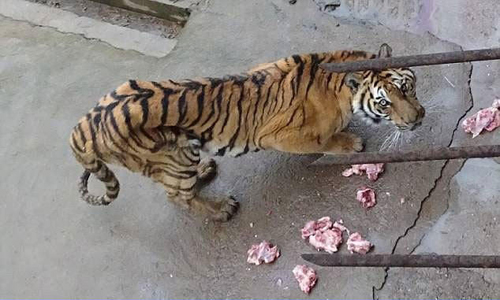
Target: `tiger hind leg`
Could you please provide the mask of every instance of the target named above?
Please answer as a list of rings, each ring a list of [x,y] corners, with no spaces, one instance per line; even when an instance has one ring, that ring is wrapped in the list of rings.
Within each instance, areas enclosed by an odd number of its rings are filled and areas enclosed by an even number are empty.
[[[165,187],[169,201],[173,202],[183,208],[198,214],[208,215],[212,219],[218,221],[228,221],[237,212],[239,205],[232,197],[221,197],[212,201],[204,199],[198,195],[198,191],[199,187],[198,182],[202,176],[207,176],[215,172],[215,164],[209,160],[200,163],[199,152],[191,147],[181,147],[167,155],[163,153],[156,162],[150,161],[147,175],[155,181],[160,183]]]
[[[217,165],[214,159],[210,158],[206,158],[202,159],[198,165],[197,169],[198,177],[200,180],[207,181],[213,180],[215,176],[217,171]]]
[[[178,148],[182,148],[191,147],[199,151],[201,144],[198,140],[190,139],[186,134],[181,132],[175,128],[163,128],[158,131],[162,138],[158,142],[157,140],[154,148],[158,151],[161,147],[163,151],[170,152],[174,151]],[[199,161],[197,171],[199,179],[207,182],[213,179],[216,175],[217,165],[214,159],[207,157]]]

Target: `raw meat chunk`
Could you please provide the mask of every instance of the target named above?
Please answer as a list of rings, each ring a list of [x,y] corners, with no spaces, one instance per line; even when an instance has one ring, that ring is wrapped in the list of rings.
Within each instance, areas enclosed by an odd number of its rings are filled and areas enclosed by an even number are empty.
[[[357,166],[355,165],[354,165],[350,168],[346,169],[342,172],[342,176],[347,177],[349,177],[353,175],[354,174],[355,174],[354,170],[354,166]]]
[[[356,253],[365,254],[371,250],[372,244],[368,241],[362,238],[362,237],[357,231],[349,236],[347,243],[348,250],[352,253]]]
[[[500,109],[497,108],[497,109],[494,116],[493,120],[485,127],[485,130],[490,131],[490,132],[494,130],[499,127],[500,127]]]
[[[372,181],[376,181],[378,179],[378,175],[384,171],[384,166],[383,162],[378,164],[368,164],[352,165],[352,167],[343,171],[342,175],[345,177],[349,177],[353,175],[354,174],[359,175],[363,175],[361,174],[366,173],[368,178]]]
[[[374,190],[368,187],[362,187],[361,189],[357,191],[357,200],[362,203],[363,208],[368,208],[373,207],[376,203],[376,198]]]
[[[307,239],[316,232],[315,225],[316,227],[316,221],[310,221],[305,224],[304,228],[301,229],[301,233],[302,239]]]
[[[324,250],[329,253],[333,253],[338,251],[338,247],[343,241],[342,236],[342,232],[348,230],[343,226],[343,222],[341,219],[333,224],[330,217],[324,217],[314,221],[310,221],[305,224],[304,228],[301,229],[302,238],[305,239],[313,246],[318,250]]]
[[[338,220],[340,221],[336,221],[333,225],[332,227],[335,228],[339,229],[341,232],[346,231],[347,231],[348,235],[349,234],[349,230],[343,225],[343,220],[341,219]]]
[[[492,105],[492,107],[496,108],[500,108],[500,99],[495,99]]]
[[[324,217],[317,220],[316,225],[317,230],[321,231],[325,231],[332,227],[333,224],[332,223],[330,217]]]
[[[307,222],[303,229],[301,231],[303,240],[304,239],[306,239],[317,231],[325,231],[331,228],[333,224],[331,221],[330,217],[325,217],[321,218],[316,221],[311,221]]]
[[[247,262],[251,264],[259,265],[264,262],[265,263],[270,263],[280,256],[280,252],[277,246],[274,246],[266,241],[262,241],[260,244],[256,244],[251,246],[251,248],[247,251],[248,255]]]
[[[324,250],[328,253],[333,253],[338,251],[338,246],[343,242],[342,235],[342,231],[335,227],[335,228],[330,229],[323,232],[319,231],[309,237],[309,243],[313,246],[318,250]]]
[[[363,239],[359,233],[350,234],[349,230],[343,225],[343,220],[341,219],[332,224],[332,223],[329,217],[324,217],[316,221],[310,221],[306,223],[305,227],[301,230],[302,234],[302,238],[307,240],[310,244],[318,250],[323,250],[331,254],[338,251],[339,246],[343,243],[343,232],[346,231],[349,236],[348,241],[348,249],[351,253],[355,252],[364,254],[368,252],[372,246],[371,243]],[[373,202],[375,201],[374,194],[370,188],[365,188],[371,192],[366,192],[369,194],[373,193]]]
[[[500,99],[496,99],[493,103],[491,107],[483,109],[479,111],[475,114],[470,117],[465,119],[462,124],[464,131],[468,133],[472,133],[473,138],[479,135],[483,130],[492,131],[498,127],[500,127]]]
[[[295,277],[299,284],[300,289],[304,292],[304,293],[309,294],[311,290],[315,285],[317,280],[317,278],[315,270],[304,265],[298,265],[293,269],[293,273]]]

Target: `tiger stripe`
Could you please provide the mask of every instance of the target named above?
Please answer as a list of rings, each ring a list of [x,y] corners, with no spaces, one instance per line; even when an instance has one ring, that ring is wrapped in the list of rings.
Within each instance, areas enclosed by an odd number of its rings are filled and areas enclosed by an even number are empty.
[[[323,153],[330,154],[360,150],[360,139],[351,134],[339,134],[348,124],[354,114],[376,123],[387,119],[401,129],[413,127],[421,122],[425,112],[416,98],[414,73],[408,69],[392,69],[379,72],[367,71],[344,74],[327,72],[318,66],[322,63],[327,63],[369,59],[390,55],[390,47],[382,45],[378,55],[360,51],[342,51],[296,55],[273,62],[260,65],[243,74],[225,76],[221,78],[200,78],[175,81],[169,80],[159,82],[130,80],[101,98],[93,109],[80,120],[71,133],[70,144],[74,154],[85,170],[80,179],[79,188],[83,200],[93,205],[108,205],[119,195],[119,184],[114,174],[105,164],[118,164],[134,172],[139,172],[164,186],[171,200],[184,206],[210,212],[216,219],[225,220],[231,217],[237,206],[235,200],[226,197],[212,203],[200,200],[195,185],[201,177],[214,170],[214,162],[200,160],[200,151],[215,155],[239,156],[251,151],[271,149],[293,153]],[[92,196],[86,187],[91,173],[106,185],[106,193],[101,196]]]

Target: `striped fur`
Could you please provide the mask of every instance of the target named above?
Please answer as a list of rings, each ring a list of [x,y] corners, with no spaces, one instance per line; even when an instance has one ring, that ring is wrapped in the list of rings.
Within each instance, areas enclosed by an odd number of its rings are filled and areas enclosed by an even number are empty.
[[[361,151],[363,147],[361,139],[351,133],[343,132],[355,112],[372,121],[389,120],[401,129],[413,129],[424,117],[424,110],[417,101],[415,91],[415,75],[408,69],[399,69],[376,72],[369,71],[345,74],[329,73],[319,68],[319,64],[373,58],[377,55],[359,51],[338,51],[329,53],[296,55],[259,66],[242,75],[179,81],[150,82],[130,80],[102,98],[94,108],[82,118],[71,133],[70,142],[74,155],[86,170],[81,178],[79,190],[83,200],[94,205],[108,205],[118,196],[119,185],[114,173],[106,167],[106,163],[121,165],[134,172],[139,172],[164,186],[170,200],[188,209],[209,214],[216,220],[227,221],[236,211],[238,203],[230,197],[222,197],[214,201],[207,201],[197,196],[197,182],[215,174],[215,162],[211,159],[200,160],[200,151],[215,155],[239,156],[250,151],[270,149],[293,153],[321,153],[330,154]],[[87,183],[90,173],[106,184],[106,194],[98,197],[90,195],[87,189]],[[390,48],[384,44],[379,52],[380,57],[390,56]]]

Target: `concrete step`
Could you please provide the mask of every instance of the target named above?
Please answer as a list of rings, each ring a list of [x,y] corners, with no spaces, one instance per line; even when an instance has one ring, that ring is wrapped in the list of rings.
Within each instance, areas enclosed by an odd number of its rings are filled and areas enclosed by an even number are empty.
[[[196,1],[190,1],[160,0],[92,0],[92,1],[140,13],[153,16],[183,25],[187,22],[190,14],[189,6],[193,4]]]
[[[153,33],[145,27],[141,28],[130,28],[110,23],[102,19],[79,15],[71,11],[62,9],[65,3],[53,2],[60,5],[49,6],[48,3],[41,4],[23,0],[1,0],[0,11],[0,15],[11,18],[15,20],[27,22],[39,26],[51,28],[63,33],[77,34],[89,39],[94,39],[107,43],[113,47],[125,50],[133,50],[150,56],[159,57],[164,57],[174,48],[177,42],[175,39],[165,37],[157,32]]]
[[[171,5],[176,6],[182,8],[189,9],[199,4],[202,0],[153,0],[151,1],[162,3],[167,5]]]

